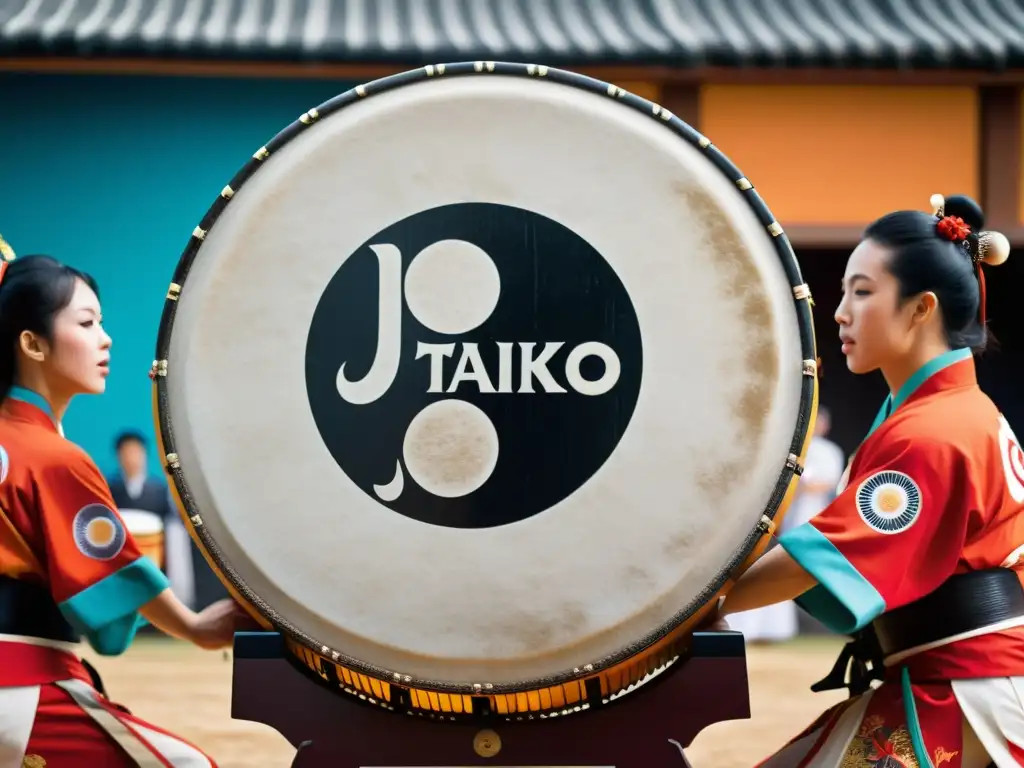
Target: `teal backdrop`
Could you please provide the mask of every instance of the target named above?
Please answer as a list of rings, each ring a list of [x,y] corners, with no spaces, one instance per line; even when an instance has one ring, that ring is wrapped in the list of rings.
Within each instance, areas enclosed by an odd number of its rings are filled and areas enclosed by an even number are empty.
[[[149,375],[166,289],[189,234],[224,185],[258,148],[307,110],[352,87],[353,83],[321,80],[0,74],[0,232],[18,254],[47,253],[93,274],[99,282],[106,327],[113,339],[112,366],[106,393],[99,397],[83,396],[74,400],[65,420],[66,435],[87,450],[105,472],[116,467],[112,443],[117,432],[125,428],[141,429],[153,441],[154,433]],[[161,472],[159,457],[150,451],[151,471]]]

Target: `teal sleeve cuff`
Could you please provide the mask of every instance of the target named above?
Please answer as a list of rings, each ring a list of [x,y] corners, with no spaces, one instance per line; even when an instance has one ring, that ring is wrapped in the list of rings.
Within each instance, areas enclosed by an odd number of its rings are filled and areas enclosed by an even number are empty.
[[[796,599],[797,604],[832,631],[842,634],[851,634],[861,629],[885,611],[885,602],[873,585],[862,576],[828,539],[809,523],[804,523],[779,537],[779,543],[794,560],[817,580],[819,584]]]
[[[97,630],[83,632],[84,636],[94,650],[101,655],[108,656],[116,656],[125,652],[133,641],[139,628],[146,623],[139,613],[132,613],[115,620]]]
[[[86,637],[96,652],[105,655],[117,655],[124,652],[133,640],[137,630],[147,622],[136,611],[169,587],[169,581],[149,557],[142,557],[68,599],[60,605],[62,613],[72,626]]]

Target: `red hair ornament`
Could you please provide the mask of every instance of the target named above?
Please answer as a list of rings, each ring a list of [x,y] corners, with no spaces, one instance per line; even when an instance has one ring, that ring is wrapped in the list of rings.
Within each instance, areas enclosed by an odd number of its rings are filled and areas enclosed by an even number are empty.
[[[971,233],[970,227],[962,218],[954,216],[945,216],[939,220],[936,226],[939,233],[944,238],[956,243],[965,241]]]

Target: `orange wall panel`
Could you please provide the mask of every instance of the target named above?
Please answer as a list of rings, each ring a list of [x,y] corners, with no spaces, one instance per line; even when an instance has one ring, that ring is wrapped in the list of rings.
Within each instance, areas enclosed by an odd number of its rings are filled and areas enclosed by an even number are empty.
[[[979,113],[977,92],[969,87],[862,86],[846,85],[808,86],[705,85],[700,92],[700,130],[743,171],[783,225],[862,225],[890,210],[905,208],[926,210],[931,193],[979,195]]]

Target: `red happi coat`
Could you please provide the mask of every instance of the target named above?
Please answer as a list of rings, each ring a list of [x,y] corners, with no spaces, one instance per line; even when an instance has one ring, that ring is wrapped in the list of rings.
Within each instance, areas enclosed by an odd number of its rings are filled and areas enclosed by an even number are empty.
[[[779,543],[819,584],[798,599],[798,604],[836,632],[852,635],[881,615],[927,596],[954,574],[999,567],[1024,571],[1024,454],[1007,421],[978,386],[971,352],[957,349],[930,362],[887,402],[849,467],[848,481],[832,504],[808,522],[780,536]],[[885,660],[886,678],[882,686],[834,707],[761,766],[765,768],[816,768],[858,766],[885,768],[960,768],[963,753],[962,726],[965,717],[997,767],[1024,765],[1024,621],[1013,620],[947,639],[940,646],[914,649]]]
[[[0,632],[0,766],[42,765],[57,768],[149,766],[215,768],[215,762],[194,745],[128,712],[95,689],[93,677],[78,656],[78,645],[71,641],[76,633],[102,655],[117,655],[127,649],[144,620],[138,610],[168,588],[168,581],[153,561],[142,555],[112,499],[105,479],[85,452],[63,437],[63,432],[48,403],[36,393],[15,386],[0,408],[0,577],[9,593],[13,584],[30,597],[0,603],[0,610],[12,611],[2,624],[17,631],[26,624],[14,621],[14,606],[31,599],[39,611],[47,600],[68,625],[64,640]]]

